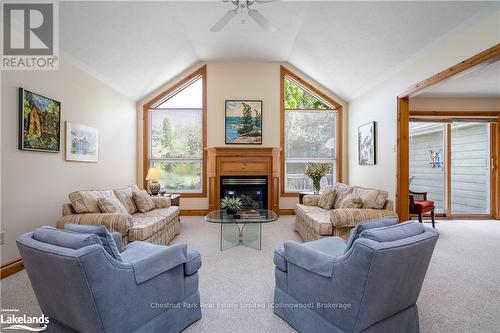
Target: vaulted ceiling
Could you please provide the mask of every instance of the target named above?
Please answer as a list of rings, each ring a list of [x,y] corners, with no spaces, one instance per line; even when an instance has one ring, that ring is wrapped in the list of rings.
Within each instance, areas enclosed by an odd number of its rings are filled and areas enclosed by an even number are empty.
[[[215,1],[121,2],[69,2],[60,2],[60,47],[64,56],[136,101],[167,82],[190,66],[200,61],[244,61],[287,62],[296,67],[347,101],[363,93],[389,73],[393,72],[458,29],[475,21],[496,8],[487,2],[361,2],[283,1],[253,5],[278,28],[274,33],[264,32],[252,20],[243,25],[235,18],[219,33],[209,32],[210,27],[233,6],[230,2]]]

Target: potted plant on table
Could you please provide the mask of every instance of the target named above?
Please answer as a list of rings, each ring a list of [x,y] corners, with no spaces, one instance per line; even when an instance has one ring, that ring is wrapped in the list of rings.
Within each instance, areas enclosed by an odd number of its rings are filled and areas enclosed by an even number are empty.
[[[330,164],[326,163],[313,163],[309,162],[311,163],[307,163],[304,173],[310,178],[311,178],[313,185],[313,190],[314,194],[319,194],[320,188],[320,181],[323,176],[325,176],[330,169]]]
[[[233,197],[229,197],[225,196],[221,201],[220,208],[226,210],[227,214],[232,215],[236,214],[239,210],[241,210],[243,206],[242,202],[239,198]]]

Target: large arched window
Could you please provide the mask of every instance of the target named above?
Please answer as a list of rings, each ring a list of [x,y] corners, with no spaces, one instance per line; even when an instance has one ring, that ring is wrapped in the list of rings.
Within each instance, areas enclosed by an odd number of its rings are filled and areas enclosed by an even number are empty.
[[[206,169],[205,162],[206,132],[206,67],[204,66],[154,98],[144,105],[144,116],[145,140],[144,173],[151,167],[159,168],[162,172],[164,179],[160,180],[162,188],[170,192],[183,193],[183,196],[205,196],[206,191],[205,186]]]
[[[282,161],[281,176],[281,196],[295,196],[298,192],[312,189],[311,181],[304,173],[305,167],[308,162],[323,162],[331,165],[330,171],[324,179],[330,184],[341,179],[341,156],[342,139],[341,135],[342,123],[342,106],[338,103],[298,76],[285,68],[281,66],[281,132]]]

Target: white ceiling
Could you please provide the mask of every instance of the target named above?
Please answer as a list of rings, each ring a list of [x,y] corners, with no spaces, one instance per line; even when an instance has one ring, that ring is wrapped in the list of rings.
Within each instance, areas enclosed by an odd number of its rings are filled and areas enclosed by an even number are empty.
[[[320,2],[283,1],[254,6],[279,29],[273,33],[264,32],[252,20],[242,25],[236,18],[220,33],[209,32],[209,28],[228,10],[233,8],[233,4],[220,1],[117,2],[60,2],[60,46],[62,54],[134,100],[138,100],[168,81],[198,61],[251,61],[288,62],[302,71],[347,101],[359,95],[374,85],[385,75],[398,68],[454,30],[486,12],[495,10],[488,2]]]
[[[473,97],[496,98],[500,98],[500,59],[492,63],[484,63],[475,67],[461,75],[457,75],[448,80],[431,87],[426,91],[418,95],[418,97]]]

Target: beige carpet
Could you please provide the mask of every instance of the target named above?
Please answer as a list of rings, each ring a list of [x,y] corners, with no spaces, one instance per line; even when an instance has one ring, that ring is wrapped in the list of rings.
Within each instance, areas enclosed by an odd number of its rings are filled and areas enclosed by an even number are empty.
[[[295,332],[291,327],[273,314],[270,305],[273,295],[274,281],[272,255],[274,248],[281,245],[284,240],[299,238],[292,230],[293,217],[282,217],[276,222],[263,226],[263,250],[259,251],[240,246],[219,252],[219,225],[205,223],[200,217],[182,217],[182,234],[173,241],[177,243],[187,243],[189,247],[201,251],[203,258],[203,265],[200,271],[200,290],[203,307],[203,319],[188,328],[185,332]],[[437,224],[440,236],[419,300],[421,332],[500,332],[500,250],[500,221],[448,221]],[[1,281],[1,308],[18,308],[28,314],[40,312],[24,270]]]

